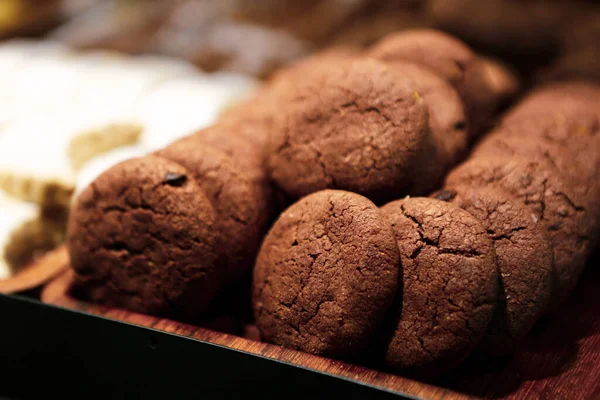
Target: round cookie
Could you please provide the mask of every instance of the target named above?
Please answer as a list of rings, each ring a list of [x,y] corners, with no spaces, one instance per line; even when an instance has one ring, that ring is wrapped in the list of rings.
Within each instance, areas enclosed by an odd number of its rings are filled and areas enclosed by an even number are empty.
[[[397,70],[373,59],[358,59],[323,64],[297,80],[292,91],[280,108],[277,127],[271,134],[268,147],[268,166],[271,178],[291,197],[296,198],[322,189],[331,188],[350,190],[364,195],[376,201],[405,194],[410,184],[417,157],[428,136],[428,109],[410,79]]]
[[[421,195],[429,193],[438,186],[446,170],[463,158],[467,150],[468,141],[467,134],[467,123],[460,97],[453,87],[440,77],[426,68],[419,65],[410,63],[396,62],[394,67],[399,69],[414,82],[419,94],[423,98],[429,109],[429,115],[430,139],[426,145],[425,150],[421,152],[421,158],[416,164],[420,166],[418,179],[414,182],[410,192],[413,195]]]
[[[155,153],[156,155],[175,162],[186,168],[212,203],[218,217],[216,224],[223,238],[223,245],[222,252],[225,256],[226,260],[224,267],[226,280],[232,281],[241,277],[245,271],[252,267],[266,223],[267,206],[266,199],[258,186],[253,183],[241,165],[236,163],[232,158],[208,145],[202,144],[190,145],[189,140],[176,142]]]
[[[600,141],[596,142],[583,138],[574,138],[563,143],[557,143],[544,137],[537,137],[525,131],[520,135],[516,132],[501,128],[489,134],[476,148],[472,154],[472,158],[483,157],[505,157],[518,156],[529,159],[544,160],[550,164],[564,176],[570,183],[573,189],[580,193],[589,205],[597,205],[590,211],[593,220],[600,221],[600,186],[597,179],[600,169]]]
[[[544,85],[534,90],[509,111],[502,119],[502,127],[513,130],[530,129],[532,133],[536,133],[553,139],[562,141],[576,137],[593,137],[597,139],[600,135],[600,85],[588,82],[578,81],[571,81]]]
[[[95,180],[78,198],[72,208],[68,226],[67,243],[72,267],[75,271],[75,283],[78,293],[90,300],[113,306],[123,307],[137,312],[187,318],[194,317],[204,312],[222,284],[223,276],[219,251],[221,243],[217,227],[218,216],[210,201],[186,169],[172,161],[152,156],[125,161],[110,169]]]
[[[431,196],[453,204],[468,212],[480,221],[494,243],[501,284],[495,313],[489,328],[479,348],[484,355],[501,356],[513,351],[522,338],[529,332],[537,320],[546,310],[552,291],[554,272],[552,247],[544,226],[524,203],[516,200],[506,193],[496,189],[486,187],[480,188],[457,187],[444,189]]]
[[[304,58],[288,66],[277,71],[259,91],[255,96],[225,111],[220,117],[218,125],[224,126],[231,130],[237,131],[240,135],[263,148],[268,140],[269,133],[273,128],[276,119],[279,115],[279,110],[282,98],[292,91],[295,80],[299,77],[324,63],[336,62],[340,60],[346,60],[356,56],[356,51],[345,47],[338,47],[319,52],[309,57]]]
[[[418,64],[428,68],[439,75],[456,88],[462,98],[469,119],[470,127],[469,134],[472,138],[488,125],[499,101],[496,91],[496,84],[488,81],[490,76],[485,65],[469,47],[458,39],[440,31],[429,29],[415,29],[392,34],[385,37],[369,51],[369,55],[380,60],[391,63],[402,61],[406,61]]]
[[[544,223],[553,246],[556,275],[551,302],[553,307],[565,300],[574,288],[583,269],[590,250],[595,228],[595,222],[591,221],[590,206],[581,195],[561,176],[559,172],[543,160],[526,159],[518,157],[489,157],[471,159],[450,172],[446,180],[446,186],[492,187],[507,192],[530,207],[536,218]]]
[[[203,145],[209,145],[218,150],[226,154],[242,165],[250,175],[253,180],[260,182],[266,180],[266,163],[264,149],[250,140],[244,137],[234,125],[222,124],[217,124],[200,130],[189,136],[179,140],[186,142],[191,146]]]
[[[336,357],[349,357],[358,354],[367,345],[394,299],[401,278],[399,253],[390,226],[382,217],[378,208],[369,200],[357,194],[334,190],[325,190],[310,195],[300,200],[283,212],[264,240],[255,266],[253,288],[253,306],[257,325],[266,341],[315,354]]]
[[[290,202],[284,193],[273,185],[267,173],[266,164],[266,156],[264,148],[258,146],[247,140],[242,136],[231,126],[226,126],[219,124],[199,131],[194,134],[195,138],[190,140],[197,141],[211,146],[225,153],[243,165],[246,170],[246,172],[260,189],[268,206],[265,216],[267,220],[271,220],[289,204]]]
[[[479,221],[469,213],[455,206],[436,199],[414,197],[388,203],[380,209],[393,228],[402,260],[404,289],[401,308],[397,313],[392,336],[387,347],[386,364],[395,370],[412,375],[432,377],[448,371],[459,364],[472,352],[483,336],[492,318],[498,294],[498,270],[496,265],[493,243]]]

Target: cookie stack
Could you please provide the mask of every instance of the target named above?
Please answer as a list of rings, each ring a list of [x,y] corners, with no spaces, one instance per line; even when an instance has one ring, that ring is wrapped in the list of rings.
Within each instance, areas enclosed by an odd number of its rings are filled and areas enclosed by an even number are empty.
[[[68,244],[78,292],[88,299],[137,311],[180,318],[194,318],[209,309],[214,297],[249,271],[255,261],[252,302],[257,325],[266,341],[319,355],[358,360],[367,353],[397,372],[428,377],[444,374],[473,354],[497,356],[511,352],[540,316],[565,299],[576,282],[597,233],[599,192],[595,176],[600,164],[598,130],[598,87],[584,83],[557,84],[537,89],[506,114],[496,129],[482,140],[469,160],[451,171],[440,191],[445,173],[465,158],[468,148],[491,123],[500,106],[518,91],[518,80],[505,66],[479,56],[459,40],[435,30],[415,30],[389,36],[363,54],[341,48],[311,57],[277,74],[253,99],[228,111],[216,125],[191,135],[148,156],[121,163],[98,178],[83,192],[71,213]],[[281,201],[297,201],[280,214],[263,241],[261,236]]]
[[[408,197],[385,204],[370,225],[362,221],[363,211],[345,205],[349,200],[367,201],[354,193],[326,190],[304,197],[282,214],[263,243],[254,274],[254,309],[258,325],[267,341],[331,357],[351,357],[367,348],[385,346],[385,363],[398,372],[431,378],[449,371],[470,356],[501,356],[513,351],[539,318],[565,300],[574,287],[595,242],[600,198],[596,178],[600,161],[598,132],[600,87],[579,81],[539,87],[506,114],[497,128],[485,137],[466,162],[449,172],[445,187],[428,198]],[[368,243],[381,235],[394,239],[400,252],[396,255]],[[396,300],[374,296],[390,292],[396,284]],[[362,305],[367,307],[366,315],[353,316]],[[379,272],[385,256],[386,273]],[[339,261],[344,256],[353,257],[351,262]],[[321,215],[313,217],[314,210],[321,210]],[[379,247],[387,242],[378,238]]]

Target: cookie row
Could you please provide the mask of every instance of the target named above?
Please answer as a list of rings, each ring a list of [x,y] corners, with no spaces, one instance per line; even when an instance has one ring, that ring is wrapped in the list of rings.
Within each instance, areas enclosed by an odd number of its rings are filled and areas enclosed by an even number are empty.
[[[75,274],[75,287],[78,294],[88,299],[145,313],[192,319],[201,315],[220,291],[242,277],[251,268],[261,239],[271,214],[272,195],[264,174],[262,152],[250,142],[219,126],[214,126],[184,138],[146,157],[132,159],[119,164],[104,173],[82,192],[72,208],[67,233],[68,248]]]
[[[446,169],[462,158],[470,139],[478,129],[468,128],[475,119],[465,114],[465,109],[491,114],[515,84],[497,86],[498,76],[501,82],[516,82],[509,73],[481,60],[461,42],[440,32],[426,30],[406,32],[386,39],[372,49],[373,56],[335,50],[296,65],[276,76],[258,96],[243,107],[236,107],[216,125],[172,144],[148,157],[122,163],[97,179],[80,196],[73,208],[69,226],[68,245],[80,293],[90,299],[154,314],[182,316],[202,314],[216,294],[250,268],[276,199],[267,179],[267,174],[293,199],[324,187],[341,187],[363,193],[378,202],[412,193],[427,193],[439,183]],[[485,98],[485,107],[476,106],[478,98]],[[202,292],[194,299],[190,298],[192,291]]]
[[[302,198],[283,213],[264,240],[254,271],[253,302],[256,322],[265,340],[295,349],[338,358],[355,357],[375,349],[378,358],[396,371],[430,377],[449,371],[471,355],[500,356],[512,352],[541,316],[561,303],[571,292],[597,239],[599,188],[596,178],[600,163],[598,130],[600,87],[585,83],[554,84],[537,89],[506,114],[498,128],[480,143],[470,159],[449,173],[445,187],[428,198],[409,197],[386,204],[378,211],[376,205],[354,193],[324,190]],[[395,253],[390,244],[395,242],[399,251]]]
[[[527,204],[532,211],[532,218],[539,220],[545,227],[553,246],[556,276],[551,303],[556,305],[565,300],[575,286],[598,234],[600,189],[597,178],[600,166],[600,139],[599,135],[600,119],[600,86],[583,82],[569,82],[548,85],[535,90],[507,113],[497,128],[489,134],[476,148],[467,162],[450,172],[446,181],[447,186],[464,185],[482,187],[494,186]]]
[[[255,98],[225,115],[224,119],[258,142],[266,145],[268,171],[274,183],[293,200],[325,188],[348,190],[362,194],[378,203],[407,195],[426,194],[438,186],[445,172],[464,157],[468,146],[492,120],[500,105],[518,90],[518,79],[502,65],[481,58],[462,42],[442,32],[431,30],[412,30],[390,35],[363,53],[341,48],[326,51],[278,73]]]

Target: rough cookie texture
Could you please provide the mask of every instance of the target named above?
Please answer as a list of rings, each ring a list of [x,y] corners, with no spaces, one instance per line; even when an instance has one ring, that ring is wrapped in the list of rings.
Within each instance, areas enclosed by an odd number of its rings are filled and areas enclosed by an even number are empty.
[[[474,137],[490,124],[490,119],[496,110],[498,101],[495,83],[488,81],[490,76],[485,65],[469,47],[458,39],[440,31],[429,29],[417,29],[391,34],[384,38],[370,50],[369,55],[375,58],[392,63],[400,61],[406,61],[416,63],[432,70],[453,85],[458,91],[463,101],[469,119],[470,127],[469,134]]]
[[[540,136],[544,136],[556,140],[563,140],[580,137],[593,137],[597,139],[600,135],[600,85],[587,82],[574,81],[568,82],[549,84],[534,90],[516,105],[511,110],[502,120],[502,127],[514,130],[520,130],[529,128]]]
[[[307,352],[334,357],[347,357],[358,354],[368,343],[392,302],[400,282],[400,258],[390,226],[382,217],[378,208],[368,199],[351,192],[324,190],[303,198],[285,211],[274,225],[264,241],[254,270],[253,303],[256,322],[266,341]]]
[[[392,202],[382,207],[381,211],[392,225],[402,260],[404,285],[402,305],[395,318],[393,335],[387,347],[386,361],[389,366],[404,373],[431,377],[453,368],[468,356],[483,336],[493,315],[498,293],[498,272],[495,260],[493,243],[478,220],[467,212],[453,205],[434,199],[414,197]]]
[[[456,187],[443,189],[431,196],[455,205],[468,212],[480,221],[494,243],[501,284],[495,313],[489,328],[479,348],[486,355],[500,356],[513,351],[516,345],[531,329],[539,317],[545,312],[551,295],[554,270],[552,247],[544,226],[530,209],[523,203],[514,199],[503,191],[485,187],[477,188]]]
[[[90,300],[113,306],[125,307],[137,312],[186,318],[195,317],[206,309],[223,282],[223,269],[219,267],[221,260],[217,250],[221,244],[217,222],[218,216],[210,201],[186,169],[176,163],[153,156],[124,161],[104,173],[81,194],[72,208],[68,228],[68,246],[71,264],[75,271],[75,286],[78,294]]]
[[[574,138],[563,143],[558,143],[545,137],[538,137],[525,131],[521,135],[517,135],[515,131],[511,131],[501,128],[489,134],[474,150],[472,157],[501,157],[520,156],[527,159],[542,160],[551,165],[567,179],[574,190],[581,194],[592,207],[589,214],[593,217],[590,222],[600,222],[600,185],[597,178],[600,173],[600,141],[596,142],[582,137]]]
[[[342,47],[338,47],[325,50],[305,58],[277,71],[253,97],[224,112],[220,117],[218,125],[224,126],[231,130],[235,130],[242,136],[249,139],[255,144],[264,147],[268,141],[268,137],[274,126],[275,119],[279,117],[282,98],[286,97],[293,89],[296,79],[316,68],[320,65],[350,59],[357,55],[353,49]]]
[[[271,178],[289,195],[295,198],[326,188],[344,189],[360,193],[376,201],[392,198],[405,194],[411,182],[415,162],[428,135],[428,114],[427,107],[410,79],[399,71],[373,59],[357,59],[330,64],[325,63],[297,80],[292,91],[281,108],[277,129],[273,130],[268,147],[268,166]]]
[[[223,247],[221,251],[226,257],[226,280],[235,280],[241,277],[253,264],[266,223],[267,205],[265,199],[259,188],[252,181],[246,173],[241,164],[236,163],[231,157],[207,145],[190,145],[189,140],[175,142],[155,154],[159,156],[174,161],[187,169],[212,203],[218,217],[216,224],[223,238]]]
[[[447,169],[457,163],[466,153],[468,144],[467,131],[467,122],[460,97],[453,87],[436,74],[425,68],[416,64],[397,62],[393,66],[399,69],[414,82],[420,96],[422,96],[429,109],[430,140],[426,145],[425,150],[421,152],[421,160],[418,161],[419,173],[410,190],[411,195],[419,195],[428,194],[437,187]]]
[[[525,159],[518,157],[488,157],[469,160],[449,173],[445,186],[490,187],[507,192],[530,207],[537,219],[544,223],[553,245],[556,274],[551,302],[553,307],[565,300],[574,288],[583,269],[590,250],[591,240],[595,226],[591,221],[589,213],[590,207],[582,196],[565,181],[558,171],[542,160]]]
[[[275,190],[267,174],[264,148],[245,138],[231,125],[225,125],[217,124],[199,131],[181,140],[186,142],[191,146],[204,146],[208,145],[226,154],[235,160],[243,168],[245,173],[255,184],[262,195],[267,206],[265,218],[269,219],[282,209],[278,203],[281,202],[281,194]]]

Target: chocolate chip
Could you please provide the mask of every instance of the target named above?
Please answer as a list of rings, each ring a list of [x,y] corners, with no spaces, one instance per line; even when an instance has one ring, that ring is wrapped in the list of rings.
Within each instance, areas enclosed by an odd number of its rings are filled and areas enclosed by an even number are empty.
[[[456,195],[458,193],[454,190],[449,189],[451,190],[445,189],[447,190],[442,190],[435,194],[433,197],[439,200],[444,201],[449,201],[453,199]]]
[[[182,174],[167,172],[165,176],[165,180],[164,183],[171,186],[176,187],[182,187],[187,181],[187,176]]]
[[[466,128],[466,121],[458,121],[458,122],[454,124],[454,129],[457,130],[465,130]]]

